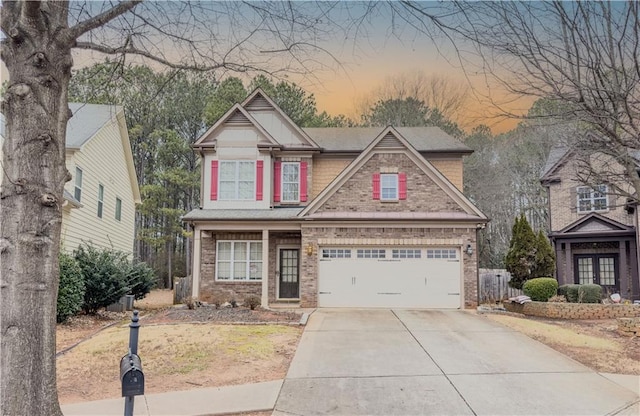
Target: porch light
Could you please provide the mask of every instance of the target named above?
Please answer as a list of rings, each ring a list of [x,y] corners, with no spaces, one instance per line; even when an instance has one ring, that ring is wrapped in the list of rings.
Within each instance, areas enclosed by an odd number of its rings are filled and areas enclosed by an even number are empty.
[[[470,257],[473,253],[473,249],[471,245],[472,244],[467,244],[467,246],[465,251]]]
[[[310,243],[309,242],[305,248],[305,250],[307,255],[310,256],[313,254],[313,245]]]

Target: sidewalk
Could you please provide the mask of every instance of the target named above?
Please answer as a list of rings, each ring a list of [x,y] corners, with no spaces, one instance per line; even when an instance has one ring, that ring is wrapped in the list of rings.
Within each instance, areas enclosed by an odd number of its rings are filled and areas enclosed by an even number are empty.
[[[146,395],[136,397],[134,415],[139,416],[193,416],[237,413],[255,411],[269,411],[273,409],[284,380],[234,386],[230,386]],[[122,416],[124,411],[124,398],[117,399],[78,403],[61,406],[64,416]]]

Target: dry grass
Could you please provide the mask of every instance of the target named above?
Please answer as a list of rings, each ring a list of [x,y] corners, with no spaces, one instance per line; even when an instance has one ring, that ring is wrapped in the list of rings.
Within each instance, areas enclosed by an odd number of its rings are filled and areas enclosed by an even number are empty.
[[[142,359],[145,376],[145,392],[150,393],[256,382],[283,378],[293,355],[302,331],[297,327],[275,325],[243,326],[204,324],[180,324],[170,325],[142,326],[140,330],[139,355]],[[91,339],[84,342],[58,359],[58,390],[62,403],[120,397],[119,367],[120,358],[128,351],[129,326],[119,326],[107,329]]]
[[[617,324],[615,320],[581,321],[553,320],[508,315],[486,314],[489,318],[541,342],[597,371],[614,373],[640,375],[640,339],[622,336],[616,333]]]

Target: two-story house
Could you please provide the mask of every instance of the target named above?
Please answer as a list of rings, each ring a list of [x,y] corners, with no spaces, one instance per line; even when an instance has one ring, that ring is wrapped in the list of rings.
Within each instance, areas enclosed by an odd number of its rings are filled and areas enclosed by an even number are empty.
[[[193,145],[201,157],[202,175],[201,206],[183,218],[194,230],[193,296],[204,298],[215,293],[233,294],[239,301],[250,295],[260,296],[263,307],[284,302],[307,307],[385,307],[460,308],[477,306],[477,280],[476,233],[489,220],[461,193],[463,176],[462,157],[471,153],[470,149],[437,128],[299,128],[258,88],[243,102],[235,105]]]
[[[91,243],[99,247],[116,249],[128,253],[133,253],[135,234],[135,206],[140,203],[140,196],[123,108],[119,106],[78,103],[68,103],[73,115],[68,121],[65,148],[66,166],[73,179],[65,184],[62,214],[61,248],[68,252],[74,251],[82,242]],[[4,118],[0,114],[0,145],[4,139]]]
[[[557,267],[555,276],[560,284],[600,284],[606,294],[618,293],[625,299],[639,299],[638,255],[637,214],[635,207],[627,205],[625,197],[614,192],[607,183],[586,185],[580,181],[581,162],[575,150],[565,146],[556,146],[551,151],[540,182],[548,189],[550,232],[550,237],[555,250]],[[608,167],[618,166],[621,173],[623,169],[611,161],[606,161]],[[605,155],[590,155],[598,160],[604,160]]]

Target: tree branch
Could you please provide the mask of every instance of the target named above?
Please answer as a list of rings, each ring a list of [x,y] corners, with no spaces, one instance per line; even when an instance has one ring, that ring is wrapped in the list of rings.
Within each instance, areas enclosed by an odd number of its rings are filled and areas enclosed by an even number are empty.
[[[116,6],[102,13],[80,23],[74,26],[70,29],[73,36],[76,39],[87,32],[102,26],[108,22],[132,9],[142,2],[142,0],[132,0],[120,3]],[[33,2],[25,2],[29,4]]]

